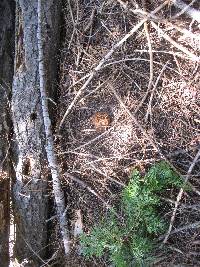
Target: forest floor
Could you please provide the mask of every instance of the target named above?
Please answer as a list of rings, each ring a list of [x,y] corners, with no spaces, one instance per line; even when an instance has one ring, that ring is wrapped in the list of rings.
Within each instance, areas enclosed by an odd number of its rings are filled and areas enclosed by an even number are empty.
[[[123,2],[116,0],[105,1],[91,0],[84,1],[66,0],[63,12],[65,21],[63,28],[64,40],[60,63],[60,78],[59,87],[60,101],[58,107],[58,129],[67,109],[69,111],[61,126],[60,132],[57,138],[57,149],[63,176],[63,187],[66,193],[67,208],[70,212],[70,226],[72,231],[78,216],[83,224],[83,229],[87,232],[106,215],[109,205],[113,206],[119,201],[122,188],[126,185],[133,169],[137,168],[143,175],[153,163],[166,159],[176,168],[183,178],[187,176],[188,171],[200,147],[200,79],[199,64],[196,60],[196,56],[200,55],[200,30],[197,23],[184,14],[178,14],[180,10],[171,5],[158,0],[151,1],[144,7],[139,0]],[[172,229],[184,229],[170,235],[166,244],[169,249],[167,254],[158,255],[159,259],[154,266],[174,266],[180,264],[184,266],[200,266],[200,234],[199,227],[190,229],[190,225],[199,222],[200,208],[200,193],[198,189],[200,185],[200,161],[198,160],[189,179],[193,190],[182,195],[181,201],[175,216]],[[143,24],[104,61],[100,69],[94,72],[91,81],[85,86],[88,76],[112,48],[133,28],[144,18],[141,12],[132,12],[132,10],[146,10],[149,14],[161,5],[160,9],[151,20]],[[109,266],[106,259],[88,261],[75,256],[70,266]],[[170,190],[165,200],[171,208],[164,216],[170,222],[179,190]],[[200,8],[200,4],[197,0],[193,7]],[[76,247],[76,238],[73,245]]]

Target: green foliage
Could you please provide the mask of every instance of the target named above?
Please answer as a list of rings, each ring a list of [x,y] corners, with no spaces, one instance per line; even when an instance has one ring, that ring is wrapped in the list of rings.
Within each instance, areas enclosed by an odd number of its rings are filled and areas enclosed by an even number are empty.
[[[150,168],[147,174],[143,178],[137,170],[133,171],[129,184],[123,189],[120,208],[123,218],[119,219],[115,212],[111,211],[107,218],[99,225],[94,227],[89,235],[83,234],[80,239],[83,250],[83,253],[86,258],[91,258],[92,256],[101,257],[106,253],[109,257],[113,265],[117,267],[127,267],[131,266],[138,267],[143,266],[147,267],[152,259],[151,255],[156,245],[154,241],[156,236],[160,234],[163,234],[166,229],[166,223],[159,214],[158,212],[161,201],[159,194],[171,186],[179,187],[183,186],[183,182],[179,176],[170,167],[166,162],[161,161]]]

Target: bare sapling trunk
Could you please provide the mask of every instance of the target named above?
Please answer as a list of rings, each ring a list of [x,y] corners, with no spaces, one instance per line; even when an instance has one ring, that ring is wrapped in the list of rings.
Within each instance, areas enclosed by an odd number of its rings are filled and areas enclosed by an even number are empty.
[[[48,110],[47,96],[46,91],[46,79],[44,61],[43,39],[42,28],[42,18],[43,18],[42,14],[43,8],[42,1],[38,0],[38,30],[37,34],[38,40],[38,47],[39,55],[38,59],[39,63],[39,70],[40,90],[41,100],[42,112],[45,130],[46,144],[46,151],[48,162],[49,167],[51,171],[52,178],[53,184],[53,190],[55,201],[58,219],[62,236],[63,243],[64,245],[65,255],[67,255],[70,249],[69,244],[69,239],[68,226],[65,213],[65,209],[64,194],[61,186],[59,168],[57,162],[54,149],[53,137],[51,127],[51,122]]]

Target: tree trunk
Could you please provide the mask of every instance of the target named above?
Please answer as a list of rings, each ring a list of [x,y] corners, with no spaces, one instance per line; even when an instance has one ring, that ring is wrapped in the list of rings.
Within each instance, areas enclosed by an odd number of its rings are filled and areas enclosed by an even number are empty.
[[[10,176],[9,167],[9,120],[8,107],[9,95],[11,92],[11,90],[13,71],[14,39],[14,1],[10,0],[2,0],[0,4],[0,267],[8,267],[9,263],[9,235],[10,213],[10,183],[9,174]]]
[[[14,159],[15,163],[16,179],[13,189],[15,209],[14,213],[16,225],[16,231],[15,254],[19,261],[23,261],[26,258],[32,259],[34,266],[38,266],[39,264],[43,263],[46,255],[47,237],[47,223],[48,199],[47,195],[48,177],[48,173],[46,161],[43,120],[40,99],[38,65],[37,25],[37,0],[18,0],[16,3],[16,29],[15,33],[16,39],[15,52],[15,65],[12,96],[12,114],[16,144],[16,155]],[[43,26],[45,30],[43,34],[45,42],[44,53],[45,51],[45,61],[47,68],[47,81],[50,86],[51,96],[54,89],[56,75],[55,62],[55,57],[58,42],[60,2],[55,0],[49,0],[44,2],[44,9],[45,19]]]

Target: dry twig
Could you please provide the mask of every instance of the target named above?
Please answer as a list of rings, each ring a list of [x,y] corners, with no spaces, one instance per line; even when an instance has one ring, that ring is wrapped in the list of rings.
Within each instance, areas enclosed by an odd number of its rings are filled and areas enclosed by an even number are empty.
[[[143,104],[146,99],[148,95],[151,90],[153,83],[153,55],[151,41],[149,32],[148,27],[147,20],[144,24],[144,28],[146,35],[149,49],[148,53],[149,51],[150,68],[150,74],[148,86],[147,91],[137,107],[135,111],[135,115],[136,114]],[[143,6],[143,7],[146,13],[145,3],[145,0],[142,0]]]
[[[38,45],[38,51],[39,73],[39,79],[40,87],[41,103],[43,119],[45,131],[46,143],[46,148],[45,146],[48,161],[49,169],[50,167],[52,177],[53,185],[53,189],[56,206],[58,219],[62,236],[64,246],[65,254],[66,256],[70,250],[69,241],[69,237],[66,217],[64,216],[65,206],[63,189],[62,191],[60,180],[60,175],[58,166],[54,149],[53,137],[51,127],[51,122],[48,109],[48,105],[46,91],[45,69],[44,60],[43,40],[42,33],[42,1],[38,0],[38,4],[37,8],[38,14],[38,29],[37,33]]]
[[[200,227],[200,221],[187,225],[183,226],[174,230],[170,232],[170,235],[178,233],[184,231],[191,229],[196,229]],[[160,241],[165,237],[164,234],[163,236],[161,236],[157,239]]]
[[[183,46],[182,45],[178,43],[174,40],[166,33],[155,23],[152,21],[151,20],[151,25],[152,25],[154,29],[156,29],[159,34],[162,34],[162,37],[172,44],[175,47],[181,51],[188,56],[191,60],[196,62],[200,62],[200,58],[191,52]]]
[[[154,15],[169,3],[169,0],[167,0],[165,1],[151,12],[149,13],[143,10],[139,9],[135,9],[129,8],[128,10],[134,14],[139,14],[143,16],[147,16],[148,19],[153,18],[151,19],[156,19],[157,21],[161,21],[162,19]],[[125,9],[127,9],[127,3],[126,5],[123,1],[119,0],[115,0]]]
[[[146,122],[149,116],[150,114],[151,116],[151,111],[153,96],[159,82],[161,77],[167,66],[167,64],[170,62],[167,62],[163,67],[157,78],[154,86],[152,90],[149,102],[147,111],[146,115],[146,119],[145,117],[146,120]]]
[[[192,8],[191,5],[197,0],[194,0],[189,4],[188,5],[184,2],[181,0],[171,0],[174,5],[178,7],[178,8],[182,10],[181,11],[173,17],[172,18],[172,19],[176,18],[182,14],[185,13],[190,16],[193,20],[196,20],[199,24],[200,22],[200,11],[195,9],[196,8]]]
[[[178,195],[177,196],[177,197],[174,210],[171,218],[169,228],[165,236],[163,243],[165,244],[167,241],[172,230],[173,224],[175,220],[176,213],[179,205],[179,203],[182,197],[184,190],[185,189],[181,188]],[[187,173],[187,175],[185,179],[185,184],[187,183],[198,160],[200,156],[200,149],[199,149]]]

